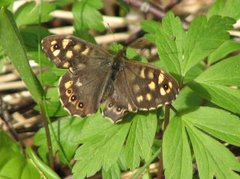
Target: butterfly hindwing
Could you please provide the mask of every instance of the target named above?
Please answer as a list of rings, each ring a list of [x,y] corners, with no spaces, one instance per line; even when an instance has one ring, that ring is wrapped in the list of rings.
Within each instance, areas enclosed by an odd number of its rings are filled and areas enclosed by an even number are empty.
[[[112,95],[109,99],[104,110],[104,115],[110,118],[114,121],[118,121],[128,112],[135,112],[138,110],[152,110],[157,108],[163,105],[171,103],[175,99],[178,92],[178,85],[174,79],[168,74],[161,70],[150,65],[144,65],[140,63],[132,61],[123,60],[123,67],[118,73],[115,81],[114,82],[114,91]]]

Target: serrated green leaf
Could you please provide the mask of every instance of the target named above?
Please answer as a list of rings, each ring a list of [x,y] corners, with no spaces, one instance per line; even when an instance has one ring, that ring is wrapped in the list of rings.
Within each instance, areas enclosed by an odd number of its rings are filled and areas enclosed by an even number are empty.
[[[239,89],[235,89],[228,87],[212,83],[213,84],[206,83],[202,83],[200,82],[194,83],[193,82],[188,85],[201,96],[206,99],[217,105],[233,112],[236,113],[240,114],[240,107],[239,109],[240,103],[240,91]]]
[[[229,54],[238,50],[240,50],[240,43],[232,40],[227,40],[229,41],[226,41],[221,45],[214,51],[211,54],[208,58],[208,63],[211,64],[219,60],[220,60]]]
[[[219,109],[207,107],[202,107],[190,113],[188,113],[183,116],[185,121],[188,123],[191,123],[191,125],[200,129],[212,135],[217,138],[234,145],[239,146],[240,146],[240,122],[239,117],[235,116],[228,112]]]
[[[191,124],[186,121],[184,122],[187,122],[187,129],[193,148],[194,153],[196,158],[199,174],[200,178],[227,178],[236,179],[240,176],[233,171],[240,171],[240,164],[235,157],[225,146],[214,139],[205,134],[196,128],[194,128]],[[183,119],[184,121],[184,116]]]
[[[217,84],[227,86],[233,85],[240,86],[240,59],[240,55],[238,55],[226,59],[212,66],[205,71],[194,80],[198,82],[198,83],[213,84],[211,85]]]
[[[35,166],[32,162],[32,160],[25,158],[20,149],[18,145],[8,136],[4,133],[5,132],[0,131],[0,156],[1,154],[0,161],[0,178],[16,178],[20,179],[41,178],[47,178],[45,177],[51,178],[45,171],[41,170]],[[53,173],[51,174],[55,173],[49,169],[46,165],[42,164],[42,167],[47,168],[48,168],[48,172]],[[55,179],[57,177],[56,173],[55,175]]]
[[[131,125],[131,126],[126,143],[126,148],[125,146],[126,154],[126,158],[128,166],[131,170],[132,170],[139,166],[141,159],[146,160],[144,161],[148,160],[151,155],[151,147],[152,147],[156,131],[157,122],[157,118],[155,114],[150,114],[146,116],[142,115],[136,115]]]
[[[181,74],[181,68],[180,61],[179,61],[182,57],[182,53],[183,53],[182,49],[184,36],[184,31],[182,27],[181,22],[179,18],[174,16],[173,13],[166,13],[168,14],[164,17],[162,22],[162,26],[155,22],[150,21],[150,22],[147,21],[142,24],[143,29],[151,33],[146,35],[146,38],[156,44],[158,49],[158,53],[161,60],[162,60],[167,71],[173,74],[179,78]]]
[[[239,86],[240,84],[240,74],[239,69],[240,65],[239,56],[235,56],[224,60],[211,67],[196,78],[194,82],[189,83],[189,86],[197,92],[203,97],[207,99],[213,103],[231,111],[236,113],[240,113],[240,107],[239,109],[240,101],[240,90],[230,86]]]
[[[186,33],[184,32],[179,18],[174,17],[173,13],[168,13],[163,19],[161,28],[158,24],[151,22],[147,22],[143,23],[143,28],[150,33],[145,36],[152,42],[156,43],[158,50],[159,56],[163,62],[166,69],[171,73],[179,80],[181,80],[181,77],[190,78],[186,76],[191,74],[188,72],[197,64],[206,57],[223,43],[229,39],[229,35],[227,31],[233,27],[234,20],[230,18],[222,18],[219,16],[214,16],[207,20],[207,18],[203,16],[198,17],[194,19]]]
[[[50,12],[54,11],[55,9],[55,5],[52,4],[47,2],[44,2],[36,4],[35,2],[28,2],[24,4],[16,11],[15,16],[16,22],[19,27],[24,25],[37,24],[42,22],[46,22],[52,19],[54,17],[50,16]],[[41,22],[38,21],[41,20]]]
[[[75,143],[74,140],[81,130],[83,126],[84,122],[83,120],[76,118],[67,118],[63,120],[59,120],[53,123],[52,124],[54,131],[57,136],[58,141],[52,140],[52,145],[54,154],[55,153],[60,152],[60,160],[62,163],[66,163],[67,161],[72,159],[75,151],[79,143]],[[43,128],[37,132],[34,137],[34,141],[35,145],[39,146],[38,151],[42,159],[46,160],[47,152],[48,152],[47,148],[48,148],[46,141],[46,136],[45,131]],[[65,157],[59,147],[59,144],[63,146],[63,149],[66,155],[67,159]],[[51,130],[51,139],[54,139],[53,135]]]
[[[204,16],[200,16],[195,19],[192,22],[190,26],[185,40],[184,49],[184,54],[182,58],[183,66],[183,75],[184,75],[194,66],[206,57],[213,51],[219,47],[224,42],[229,39],[229,36],[227,30],[231,29],[234,22],[232,19],[228,18],[222,18],[219,16],[214,16],[209,19],[209,20]]]
[[[114,165],[107,171],[106,172],[103,168],[102,175],[103,179],[121,179],[121,175],[119,167],[117,163],[116,164],[112,164]]]
[[[190,148],[188,141],[187,135],[185,130],[183,122],[182,123],[181,118],[175,117],[175,118],[171,120],[164,134],[163,139],[163,159],[165,171],[165,177],[171,179],[169,178],[184,179],[191,179],[192,177],[192,164]]]
[[[44,96],[43,93],[44,95],[43,89],[35,75],[33,73],[30,66],[29,65],[28,60],[25,49],[23,45],[23,42],[20,35],[15,23],[12,15],[11,12],[5,9],[1,9],[0,16],[0,38],[1,44],[4,49],[5,52],[8,56],[12,62],[19,73],[22,79],[23,80],[35,101],[38,102],[42,100],[42,96]]]
[[[122,123],[118,125],[113,125],[109,128],[105,130],[98,133],[92,137],[87,140],[76,152],[75,158],[78,162],[75,164],[73,169],[74,177],[81,178],[87,177],[92,175],[102,168],[102,166],[104,170],[109,170],[112,165],[116,163],[118,159],[124,143],[127,134],[130,126],[130,123]]]
[[[240,18],[240,13],[239,9],[240,5],[240,1],[238,0],[217,0],[213,5],[208,12],[208,17],[210,17],[214,15],[220,15],[224,17],[224,16],[231,17],[237,20]]]
[[[79,33],[85,31],[86,31],[89,29],[93,29],[99,31],[100,31],[104,30],[103,19],[103,18],[99,11],[98,11],[102,6],[102,1],[96,0],[90,0],[92,1],[84,0],[79,1],[81,2],[76,2],[73,7],[72,11],[74,16],[75,21],[74,26],[76,30],[78,35],[83,38],[86,39],[85,33]]]
[[[90,138],[112,126],[112,124],[108,121],[104,119],[103,118],[100,113],[97,113],[93,115],[83,119],[77,118],[75,117],[67,118],[57,121],[53,123],[52,124],[54,131],[57,136],[58,141],[52,140],[53,145],[53,149],[54,153],[58,152],[59,150],[60,154],[60,160],[63,164],[67,162],[65,157],[59,147],[59,143],[62,147],[67,157],[67,160],[71,160],[76,150],[78,145],[82,143],[86,140],[87,142],[89,138]],[[47,153],[47,149],[46,138],[44,129],[41,129],[36,133],[34,137],[34,144],[40,147],[38,149],[40,154],[43,159],[46,159]],[[51,138],[54,139],[52,132],[51,133]]]

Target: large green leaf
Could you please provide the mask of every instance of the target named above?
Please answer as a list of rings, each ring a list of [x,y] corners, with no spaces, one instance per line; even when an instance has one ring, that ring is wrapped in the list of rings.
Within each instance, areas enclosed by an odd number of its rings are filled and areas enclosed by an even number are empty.
[[[46,22],[52,19],[54,17],[50,16],[50,12],[54,11],[55,9],[55,5],[52,4],[47,2],[38,3],[38,4],[35,2],[28,2],[24,4],[16,11],[15,16],[16,22],[18,26],[28,25],[33,24],[37,24],[40,22]]]
[[[214,15],[218,15],[231,17],[237,20],[240,18],[240,13],[239,9],[240,5],[240,1],[238,0],[217,0],[213,5],[208,12],[208,17],[210,17]]]
[[[225,17],[224,19],[219,16],[212,16],[209,20],[204,16],[200,16],[193,20],[189,27],[188,31],[184,33],[180,20],[171,13],[168,13],[163,19],[161,27],[158,23],[148,22],[143,23],[143,29],[149,33],[146,36],[148,39],[156,44],[158,48],[158,52],[160,57],[163,62],[165,68],[167,68],[170,73],[174,74],[180,81],[182,77],[188,78],[186,75],[192,74],[188,72],[205,58],[226,41],[229,40],[229,35],[227,31],[232,28],[233,23],[235,22],[233,19]]]
[[[100,31],[104,30],[103,19],[103,18],[99,11],[98,11],[101,7],[102,9],[102,1],[96,0],[90,0],[92,1],[86,0],[82,0],[77,2],[73,5],[72,13],[73,11],[74,19],[74,26],[77,34],[84,39],[92,40],[88,34],[87,30],[92,29],[99,31]]]
[[[236,51],[240,50],[240,43],[236,41],[231,40],[227,40],[229,41],[226,41],[214,51],[211,54],[208,58],[208,63],[211,64],[219,60],[220,60],[229,54]]]
[[[52,124],[54,131],[55,134],[57,134],[57,141],[55,140],[52,141],[54,154],[55,153],[59,152],[60,156],[60,160],[63,164],[71,160],[79,144],[88,139],[102,131],[103,131],[112,126],[112,124],[108,121],[104,119],[103,118],[100,113],[96,114],[83,119],[77,118],[75,117],[62,119],[53,123]],[[40,154],[43,159],[46,159],[47,153],[47,149],[48,147],[46,143],[46,137],[44,129],[39,130],[34,137],[34,143],[38,146],[39,146],[38,150]],[[55,139],[52,133],[51,131],[51,139]],[[60,148],[58,147],[62,147],[62,151]]]
[[[200,178],[224,178],[239,179],[239,175],[234,172],[235,171],[240,171],[240,163],[235,157],[225,146],[214,139],[205,134],[196,128],[195,128],[190,125],[189,124],[187,130],[192,144],[194,153],[196,158],[199,174]]]
[[[234,22],[235,21],[229,18],[222,18],[219,16],[214,16],[209,19],[209,20],[204,16],[200,16],[195,19],[192,22],[188,30],[186,38],[184,42],[184,53],[182,58],[183,66],[183,75],[184,75],[194,66],[206,57],[213,51],[219,47],[224,42],[229,39],[229,36],[227,30],[231,29]]]
[[[239,117],[238,117],[227,112],[222,110],[208,107],[202,107],[190,113],[185,114],[183,117],[185,122],[189,123],[193,126],[202,130],[221,140],[234,145],[239,146],[240,146],[240,122]]]
[[[192,177],[192,163],[191,157],[190,148],[187,135],[184,126],[183,122],[181,118],[175,117],[175,118],[171,120],[169,125],[166,130],[164,134],[163,141],[163,159],[165,171],[165,174],[166,178],[173,179],[191,179]]]
[[[227,86],[232,85],[240,86],[240,55],[238,55],[226,59],[212,66],[205,71],[194,80],[199,83],[210,84],[214,85],[215,84]]]
[[[0,5],[0,7],[6,7],[10,5],[13,1],[14,0],[1,0]]]
[[[199,94],[199,95],[217,105],[231,111],[235,113],[240,113],[240,107],[239,109],[240,101],[240,90],[212,83],[210,84],[205,83],[201,83],[197,82],[199,83],[193,83],[189,84],[191,88]]]
[[[163,140],[163,154],[166,178],[192,178],[192,173],[191,156],[189,144],[189,137],[196,160],[200,178],[222,178],[240,178],[234,171],[240,171],[240,162],[235,157],[224,145],[219,142],[219,140],[228,142],[235,145],[240,145],[240,122],[239,117],[223,110],[207,107],[201,107],[191,111],[187,111],[174,117],[171,121],[165,132]]]
[[[157,119],[156,115],[152,114],[147,115],[149,116],[139,115],[137,115],[134,119],[131,125],[131,126],[126,143],[126,145],[125,149],[128,167],[132,170],[139,166],[141,159],[143,159],[147,161],[151,155],[151,149],[153,142],[155,136],[157,123]]]
[[[116,164],[112,164],[114,165],[107,171],[106,172],[103,168],[102,175],[103,179],[121,179],[121,175],[119,167],[117,163]]]
[[[37,102],[41,101],[42,99],[43,93],[44,95],[43,89],[35,75],[34,75],[30,66],[29,65],[28,60],[24,46],[20,35],[12,15],[11,12],[6,9],[2,8],[0,11],[0,37],[1,45],[3,48],[5,52],[18,71],[20,75],[20,76],[26,85],[32,96]]]
[[[25,157],[22,153],[18,145],[8,136],[2,131],[0,131],[0,156],[1,154],[0,161],[0,178],[7,178],[30,179],[34,178],[35,179],[42,178],[57,179],[59,178],[49,167],[42,163],[40,164],[39,160],[31,150],[31,153],[28,152],[29,157]]]
[[[165,68],[171,73],[176,75],[177,76],[181,76],[181,62],[180,60],[183,54],[182,47],[183,41],[185,34],[179,18],[174,16],[173,13],[168,13],[163,19],[161,27],[159,23],[150,21],[145,21],[142,25],[142,26],[145,31],[150,32],[146,36],[149,40],[157,44],[158,51],[160,58],[163,62]]]
[[[75,159],[77,160],[77,163],[75,164],[73,169],[74,177],[79,178],[83,178],[87,176],[91,176],[92,175],[102,168],[106,171],[107,171],[117,162],[130,126],[130,123],[123,123],[119,125],[113,125],[113,126],[98,133],[90,138],[84,142],[82,146],[76,151]]]
[[[205,71],[199,76],[193,82],[189,84],[191,88],[198,92],[201,96],[218,105],[233,112],[238,113],[240,114],[240,90],[235,87],[240,85],[240,70],[239,72],[240,63],[239,56],[235,56],[224,60],[210,67],[209,69]]]

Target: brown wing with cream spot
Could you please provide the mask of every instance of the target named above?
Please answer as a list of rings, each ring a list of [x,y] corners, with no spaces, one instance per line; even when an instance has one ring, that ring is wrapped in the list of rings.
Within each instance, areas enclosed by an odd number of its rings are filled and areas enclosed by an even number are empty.
[[[133,112],[140,110],[150,110],[155,109],[165,104],[169,104],[175,99],[179,89],[177,82],[168,74],[161,70],[150,65],[144,65],[140,63],[132,61],[124,61],[124,67],[119,72],[114,83],[114,90],[113,94],[109,99],[104,110],[104,115],[110,118],[115,122],[120,120],[128,111]]]
[[[110,90],[106,90],[106,86],[110,83],[111,68],[112,62],[112,56],[103,50],[96,46],[92,44],[78,38],[72,36],[52,35],[54,36],[49,36],[43,39],[42,43],[43,49],[47,56],[55,63],[57,67],[62,68],[69,68],[69,72],[68,72],[61,77],[59,81],[59,93],[61,101],[63,105],[72,115],[76,115],[85,116],[96,112],[100,103],[105,99],[103,99],[107,94]]]
[[[106,52],[102,49],[95,45],[73,36],[57,35],[46,36],[42,41],[42,46],[43,50],[48,57],[55,63],[58,68],[68,68],[72,71],[85,68],[89,63],[93,63],[97,65],[97,63],[106,59],[106,57],[111,56]]]
[[[100,71],[85,69],[84,70],[80,70],[75,73],[68,72],[61,77],[59,81],[59,91],[60,99],[64,108],[68,110],[70,114],[75,115],[86,116],[88,115],[96,112],[99,106],[99,105],[102,101],[102,97],[105,95],[106,91],[105,89],[107,84],[108,84],[107,80],[109,79],[109,72],[105,69]],[[97,77],[97,79],[95,75],[99,76]]]

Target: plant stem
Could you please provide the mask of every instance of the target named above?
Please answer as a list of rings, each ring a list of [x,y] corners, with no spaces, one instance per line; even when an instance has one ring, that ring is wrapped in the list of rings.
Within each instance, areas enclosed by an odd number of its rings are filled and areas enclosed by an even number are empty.
[[[163,156],[162,147],[161,150],[159,162],[159,170],[157,174],[157,179],[162,179],[164,178],[163,173]],[[166,105],[165,108],[165,119],[163,131],[163,136],[164,134],[164,133],[169,123],[170,113],[170,105]]]
[[[52,145],[50,133],[48,126],[48,118],[46,114],[45,106],[44,103],[43,105],[44,101],[40,101],[42,102],[39,102],[40,110],[41,108],[41,113],[43,118],[45,131],[46,132],[46,136],[48,149],[48,154],[50,167],[53,169],[54,167],[54,163],[53,154]]]

